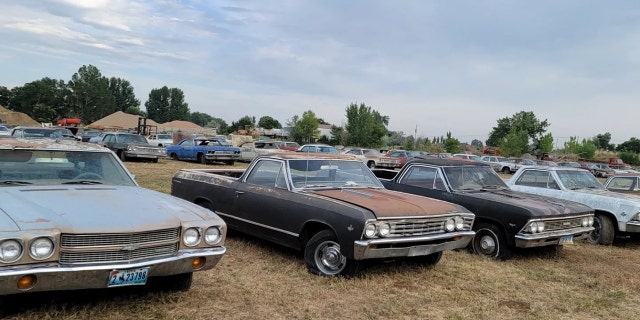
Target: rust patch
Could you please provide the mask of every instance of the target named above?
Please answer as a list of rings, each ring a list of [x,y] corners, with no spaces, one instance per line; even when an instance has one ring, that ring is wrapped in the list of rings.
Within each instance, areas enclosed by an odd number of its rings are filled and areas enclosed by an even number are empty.
[[[421,216],[445,214],[455,212],[470,212],[459,206],[445,201],[382,189],[350,189],[348,190],[316,190],[315,193],[320,195],[347,202],[370,209],[379,217]]]

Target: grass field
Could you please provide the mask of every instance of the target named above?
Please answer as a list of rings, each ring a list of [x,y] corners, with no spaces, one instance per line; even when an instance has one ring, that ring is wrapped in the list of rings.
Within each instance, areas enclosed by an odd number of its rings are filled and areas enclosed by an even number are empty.
[[[228,251],[218,266],[212,270],[195,274],[192,290],[182,293],[151,292],[138,288],[123,290],[97,290],[67,293],[24,294],[11,298],[8,319],[292,319],[606,319],[635,319],[640,311],[640,240],[618,239],[613,246],[596,246],[580,243],[565,246],[562,251],[534,250],[518,252],[508,261],[492,261],[461,251],[446,252],[439,264],[432,268],[423,268],[407,263],[384,263],[365,269],[362,275],[354,279],[323,278],[307,272],[300,254],[256,240],[232,234],[227,240]],[[157,164],[126,162],[127,166],[142,186],[169,193],[171,175],[181,168],[195,168],[203,165],[161,159]],[[220,164],[206,167],[224,167]]]

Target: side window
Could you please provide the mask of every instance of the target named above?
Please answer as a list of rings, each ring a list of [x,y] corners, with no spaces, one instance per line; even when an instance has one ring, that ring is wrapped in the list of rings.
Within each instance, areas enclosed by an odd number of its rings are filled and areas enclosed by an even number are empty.
[[[630,178],[618,177],[617,178],[613,178],[607,186],[607,189],[616,190],[632,190],[633,185],[636,178],[628,177]]]
[[[522,174],[515,183],[517,185],[521,185],[533,187],[552,189],[559,189],[559,187],[549,172],[533,170],[529,170],[522,173]]]
[[[268,187],[273,187],[278,188],[287,189],[286,179],[284,173],[283,167],[283,163],[277,161],[269,160],[262,160],[257,163],[253,168],[246,180],[247,183],[251,183]]]
[[[430,189],[442,190],[446,190],[444,183],[440,174],[438,174],[437,168],[426,167],[418,166],[413,166],[410,170],[405,176],[400,183]]]

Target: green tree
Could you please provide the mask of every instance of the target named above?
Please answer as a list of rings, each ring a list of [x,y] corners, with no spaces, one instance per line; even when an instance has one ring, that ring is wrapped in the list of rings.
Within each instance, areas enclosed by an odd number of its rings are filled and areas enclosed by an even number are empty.
[[[31,113],[31,117],[35,120],[42,123],[48,123],[53,122],[56,117],[57,117],[57,113],[55,109],[48,105],[38,103],[34,105]]]
[[[518,131],[514,128],[512,128],[511,132],[506,135],[502,140],[499,145],[500,147],[500,151],[503,156],[516,156],[518,157],[527,152],[527,148],[528,136],[526,132],[522,131]]]
[[[330,135],[331,137],[329,141],[329,144],[336,145],[346,145],[348,140],[348,133],[343,129],[345,128],[333,125],[332,124]]]
[[[416,142],[414,137],[412,136],[414,135],[409,135],[411,136],[406,137],[404,145],[404,150],[414,150],[414,147]]]
[[[252,116],[245,115],[245,116],[241,118],[237,121],[236,122],[232,122],[230,127],[229,128],[230,133],[234,132],[238,130],[246,130],[255,128],[255,117],[250,117]]]
[[[615,149],[615,145],[611,144],[610,145],[611,135],[609,132],[607,132],[603,134],[597,134],[593,139],[593,141],[597,148],[603,150],[614,151]]]
[[[278,120],[275,119],[269,116],[263,116],[259,119],[258,123],[258,127],[260,127],[268,130],[276,128],[280,129],[282,127]]]
[[[346,109],[347,125],[346,123],[345,129],[348,133],[348,139],[347,144],[356,146],[367,147],[378,147],[382,145],[382,138],[389,133],[387,127],[389,120],[388,116],[383,116],[378,112],[363,103],[359,105],[352,103]]]
[[[173,88],[169,89],[166,85],[159,89],[152,89],[147,102],[145,102],[145,107],[149,118],[159,123],[163,123],[178,120],[189,120],[189,107],[184,98],[184,94],[182,90],[177,88]]]
[[[498,146],[504,148],[499,144],[506,140],[502,140],[514,130],[517,132],[525,132],[528,138],[525,146],[527,152],[535,153],[539,148],[538,144],[540,139],[545,132],[549,124],[547,120],[539,121],[533,112],[520,111],[509,118],[502,118],[497,120],[497,126],[493,128],[486,143],[487,146]],[[532,143],[529,148],[529,139]]]
[[[21,87],[14,87],[9,94],[10,100],[6,106],[13,111],[22,112],[35,119],[39,118],[43,120],[42,122],[51,122],[56,119],[67,117],[70,113],[65,99],[68,93],[67,86],[63,80],[56,80],[47,78],[28,83]],[[52,113],[48,112],[42,113],[44,107],[55,112]],[[35,111],[35,105],[39,105],[38,112]]]
[[[10,91],[7,87],[1,86],[0,87],[0,106],[6,107],[8,106],[12,96],[11,93],[11,89]]]
[[[628,151],[618,152],[618,157],[625,163],[636,166],[640,165],[640,161],[638,153],[630,152]]]
[[[615,149],[616,151],[621,152],[632,152],[637,154],[640,153],[640,140],[634,137],[633,137],[628,140],[618,145]]]
[[[213,119],[213,117],[208,114],[199,112],[192,112],[190,115],[190,121],[202,127],[204,127],[208,125]]]
[[[595,152],[597,148],[593,141],[591,140],[584,139],[579,143],[576,137],[570,137],[568,141],[564,143],[565,153],[571,154],[575,154],[579,157],[585,159],[593,159],[595,155]]]
[[[461,144],[459,140],[455,138],[452,137],[452,133],[447,131],[446,138],[444,141],[444,149],[449,153],[460,153],[461,151]]]
[[[471,145],[475,147],[479,150],[481,150],[483,146],[483,145],[482,141],[478,140],[479,139],[474,139],[473,141],[472,139]]]
[[[134,89],[128,81],[120,78],[112,77],[109,81],[109,89],[112,95],[114,96],[116,104],[116,110],[120,111],[127,112],[127,110],[135,110],[135,108],[140,109],[140,102],[135,96]]]
[[[106,116],[111,114],[116,111],[116,103],[115,98],[111,92],[109,86],[109,79],[101,75],[99,69],[92,65],[83,65],[72,77],[68,84],[69,91],[68,100],[71,113],[82,120],[82,122],[88,124]]]
[[[547,133],[541,138],[538,145],[540,153],[540,155],[543,153],[549,153],[553,151],[554,145],[554,141],[553,137],[551,133]]]
[[[291,139],[301,144],[313,142],[316,140],[320,133],[318,129],[319,124],[318,119],[313,111],[310,110],[303,112],[302,117],[295,115],[292,118],[288,123],[289,127],[291,127],[290,136]]]

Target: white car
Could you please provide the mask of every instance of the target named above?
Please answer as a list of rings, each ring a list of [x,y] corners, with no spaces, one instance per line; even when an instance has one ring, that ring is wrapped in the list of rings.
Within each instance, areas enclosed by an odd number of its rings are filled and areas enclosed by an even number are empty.
[[[9,137],[10,135],[10,131],[6,126],[0,125],[0,137]]]
[[[172,134],[152,134],[147,137],[147,141],[148,140],[150,145],[159,146],[168,146],[173,144],[174,143],[173,136]]]

